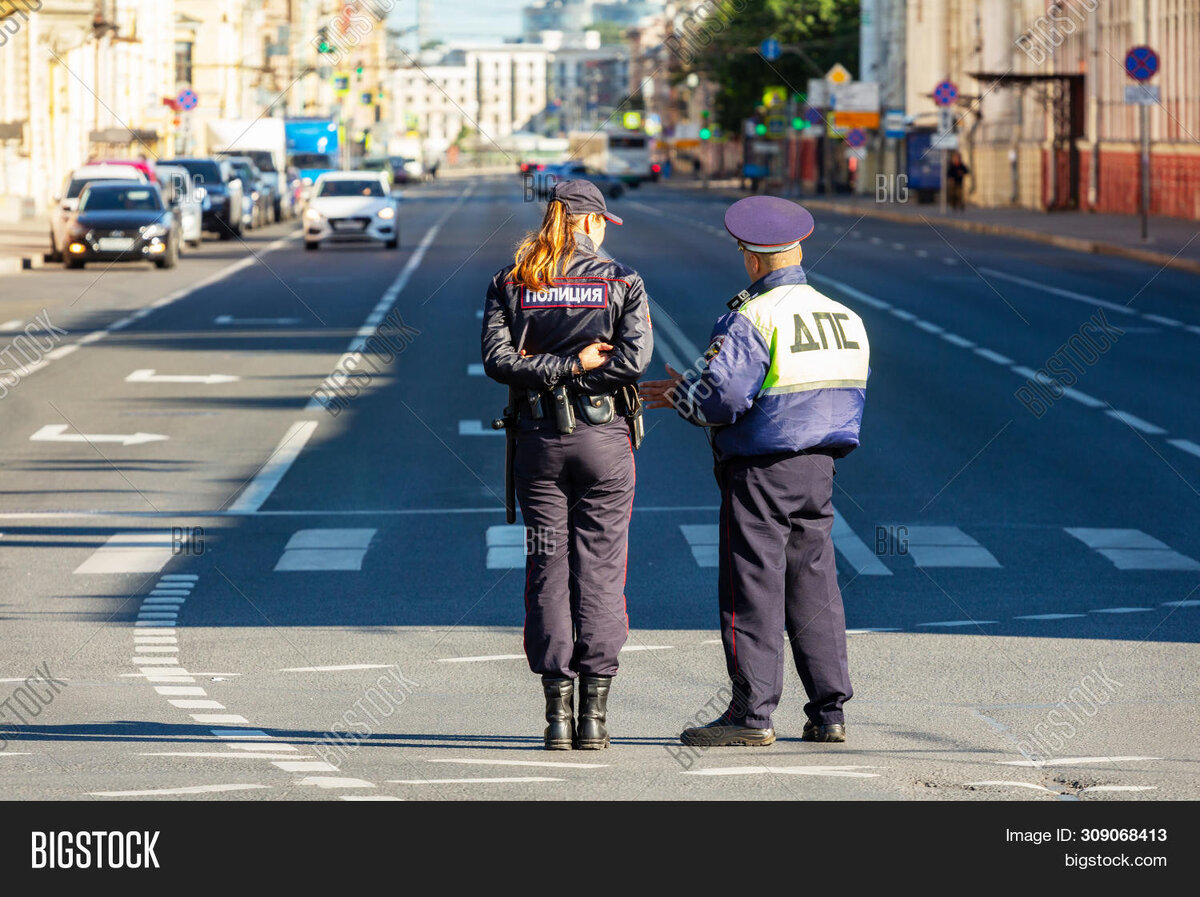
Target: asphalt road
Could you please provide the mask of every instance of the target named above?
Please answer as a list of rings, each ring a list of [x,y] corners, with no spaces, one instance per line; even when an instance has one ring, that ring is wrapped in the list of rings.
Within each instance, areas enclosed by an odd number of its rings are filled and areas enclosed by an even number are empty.
[[[715,597],[716,490],[704,436],[663,411],[651,417],[638,465],[627,592],[631,634],[610,703],[611,750],[557,755],[541,751],[540,686],[521,658],[522,546],[502,517],[503,439],[489,430],[505,392],[479,372],[479,315],[487,280],[541,215],[515,177],[446,181],[407,193],[400,251],[342,245],[305,253],[291,224],[252,233],[243,243],[209,241],[170,272],[139,265],[33,271],[0,279],[0,342],[33,353],[32,370],[8,376],[0,410],[0,611],[6,648],[0,675],[0,791],[6,799],[786,799],[1163,800],[1200,797],[1197,737],[1200,616],[1200,397],[1193,388],[1200,337],[1197,277],[1126,261],[933,228],[823,214],[804,254],[814,284],[862,314],[871,337],[872,369],[860,449],[837,465],[838,563],[848,616],[853,684],[845,746],[800,743],[803,691],[790,664],[773,748],[687,751],[676,742],[680,728],[710,716],[725,684]],[[610,228],[605,250],[642,272],[654,303],[657,370],[696,358],[725,302],[746,284],[738,252],[720,225],[727,198],[649,184],[613,203],[627,224]],[[1031,399],[1027,381],[1067,344],[1079,347],[1069,394]],[[15,340],[30,321],[34,342]]]

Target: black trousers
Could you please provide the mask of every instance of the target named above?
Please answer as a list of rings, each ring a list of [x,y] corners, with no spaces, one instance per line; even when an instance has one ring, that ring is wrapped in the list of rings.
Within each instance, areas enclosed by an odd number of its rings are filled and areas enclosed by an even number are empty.
[[[619,416],[607,425],[590,425],[580,422],[572,434],[561,436],[551,424],[518,433],[516,451],[516,489],[526,529],[525,651],[531,670],[541,675],[574,677],[580,673],[609,676],[617,674],[619,652],[629,635],[625,596],[628,532],[635,482],[635,468],[628,421]]]
[[[715,469],[722,493],[719,548],[719,602],[723,642],[733,695],[726,715],[737,724],[762,728],[772,727],[771,716],[782,696],[786,630],[797,671],[809,699],[804,708],[809,719],[819,724],[844,723],[843,704],[852,697],[848,668],[844,614],[831,535],[833,519],[832,494],[834,459],[826,454],[791,453],[731,458]]]

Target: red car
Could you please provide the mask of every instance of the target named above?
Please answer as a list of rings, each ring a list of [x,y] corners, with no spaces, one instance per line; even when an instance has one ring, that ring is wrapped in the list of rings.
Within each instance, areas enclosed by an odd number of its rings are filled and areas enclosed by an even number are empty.
[[[157,183],[157,179],[152,165],[148,162],[144,160],[128,159],[104,159],[100,160],[93,160],[87,164],[128,165],[134,167],[143,173],[151,183]]]

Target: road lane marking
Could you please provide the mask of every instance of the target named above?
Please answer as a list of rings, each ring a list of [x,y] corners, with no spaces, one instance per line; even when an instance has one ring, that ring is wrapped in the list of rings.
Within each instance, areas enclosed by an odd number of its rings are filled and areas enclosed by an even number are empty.
[[[63,442],[68,443],[120,443],[127,446],[166,440],[170,438],[165,435],[140,432],[132,434],[93,434],[67,433],[68,424],[51,424],[42,427],[29,437],[29,441]]]
[[[476,778],[444,779],[414,780],[386,780],[387,783],[411,785],[439,785],[462,784],[517,784],[551,782],[560,782],[565,780],[560,778],[535,776],[525,777],[498,777]]]
[[[308,776],[300,780],[298,784],[302,786],[318,787],[324,789],[359,788],[376,788],[375,784],[362,779],[346,777],[314,776]]]
[[[223,739],[275,739],[276,736],[271,735],[260,729],[227,729],[215,728],[210,730],[215,737]],[[274,745],[271,749],[277,749]]]
[[[138,756],[156,757],[179,757],[213,759],[251,760],[255,759],[278,760],[286,759],[293,756],[285,753],[255,752],[245,752],[241,753],[214,751],[175,751],[173,752],[147,752],[139,753]]]
[[[1137,311],[1121,304],[1110,302],[1070,290],[1052,286],[986,267],[981,267],[977,269],[983,274],[1012,282],[1029,288],[1036,289],[1066,298],[1130,315],[1139,315]]]
[[[1143,607],[1112,607],[1108,608],[1094,609],[1089,612],[1093,613],[1120,614],[1142,612],[1149,612],[1153,608]]]
[[[1039,784],[1022,782],[1013,780],[986,780],[964,783],[964,787],[1005,787],[1005,786],[1025,788],[1055,795],[1059,795],[1059,792]]]
[[[222,315],[213,319],[213,323],[218,326],[280,326],[297,325],[302,323],[301,319],[292,317],[280,318],[235,318],[230,315]]]
[[[979,347],[972,350],[978,355],[986,359],[995,363],[1007,366],[1013,364],[1013,359],[989,349]]]
[[[719,532],[717,524],[708,524],[694,525],[682,524],[679,528],[685,539],[698,566],[705,568],[719,567]]]
[[[275,572],[298,571],[360,571],[371,540],[378,530],[370,528],[351,529],[309,529],[297,531],[290,539],[274,568]]]
[[[1162,435],[1168,431],[1127,412],[1114,409],[1106,410],[1105,414],[1118,420],[1139,431],[1148,435]]]
[[[325,672],[348,671],[372,669],[384,669],[393,667],[395,664],[343,664],[345,665],[313,666],[279,669],[278,672]]]
[[[945,330],[938,325],[925,320],[918,320],[914,322],[916,327],[930,333],[939,334]]]
[[[218,784],[173,788],[127,791],[113,791],[91,792],[88,796],[125,797],[143,797],[185,795],[239,791],[269,788],[270,786],[259,784]]]
[[[471,765],[498,765],[528,767],[562,768],[585,769],[606,768],[610,764],[598,763],[564,762],[521,760],[497,760],[474,758],[424,758],[426,762],[437,763],[447,763]]]
[[[1167,326],[1176,327],[1182,326],[1182,322],[1176,319],[1171,318],[1149,313],[1142,312],[1142,317],[1147,320]]]
[[[1137,529],[1105,528],[1064,528],[1066,532],[1106,558],[1120,570],[1200,570],[1200,562],[1175,551],[1159,540]]]
[[[701,350],[685,335],[678,325],[659,303],[652,299],[649,302],[652,321],[659,332],[655,341],[655,347],[672,367],[681,372],[698,365],[702,358]],[[667,340],[674,342],[673,347]],[[660,346],[660,341],[665,344]]]
[[[978,626],[995,624],[999,621],[991,620],[969,620],[958,620],[927,622],[918,623],[915,625],[922,626],[962,627],[969,626]]]
[[[997,761],[1003,765],[1009,765],[1023,767],[1059,766],[1067,766],[1102,763],[1144,761],[1161,760],[1161,757],[1145,756],[1113,756],[1109,757],[1102,756],[1098,757],[1078,757],[1056,758],[1044,760],[1029,760]]]
[[[357,357],[367,346],[368,341],[378,333],[378,324],[389,314],[442,227],[450,217],[474,191],[475,185],[470,183],[425,234],[395,279],[372,309],[366,320],[333,367],[334,371],[352,370],[357,367]],[[309,412],[326,408],[326,403],[314,393],[304,410]]]
[[[866,773],[858,770],[885,768],[876,766],[848,765],[836,766],[795,766],[789,767],[755,766],[723,767],[684,771],[683,775],[710,776],[771,775],[775,774],[861,778],[880,777],[879,773]]]
[[[437,662],[450,663],[457,663],[480,662],[503,660],[523,660],[527,658],[522,654],[502,654],[500,655],[494,655],[474,656],[451,658],[439,658]]]
[[[1182,439],[1170,439],[1168,443],[1196,457],[1200,457],[1200,445],[1188,440]]]
[[[199,723],[218,724],[245,724],[249,722],[242,716],[234,714],[191,714],[192,719]]]
[[[171,705],[180,709],[213,709],[215,710],[226,709],[221,703],[210,699],[198,699],[176,698],[168,701]]]
[[[975,567],[998,568],[1002,566],[992,554],[972,537],[956,526],[922,526],[914,525],[906,527],[908,552],[918,567]]]
[[[848,635],[887,632],[897,632],[902,630],[897,627],[869,627],[865,628],[846,629],[846,634]]]
[[[472,363],[467,365],[467,376],[485,376],[484,367],[482,363]]]
[[[335,772],[339,771],[337,767],[325,761],[314,761],[287,760],[283,761],[276,761],[271,764],[286,772]]]
[[[155,691],[160,695],[185,696],[183,695],[202,696],[207,694],[204,688],[197,686],[154,686]]]
[[[155,573],[161,570],[174,556],[171,531],[155,532],[120,532],[113,535],[86,560],[74,570],[75,574]]]
[[[881,560],[857,535],[842,515],[835,510],[831,536],[835,548],[858,574],[874,576],[889,576],[893,573]]]
[[[1179,601],[1162,602],[1162,606],[1174,607],[1179,608],[1200,606],[1200,600],[1181,600]]]
[[[619,653],[626,653],[644,651],[666,650],[675,648],[674,646],[666,645],[626,645],[621,648]]]
[[[486,428],[480,420],[460,420],[458,426],[458,436],[485,436],[504,437],[506,432],[502,429],[493,429],[489,423]]]
[[[1142,791],[1157,790],[1157,786],[1114,785],[1096,785],[1082,788],[1079,793],[1094,792],[1137,792]]]
[[[253,513],[259,510],[285,475],[317,428],[319,422],[310,420],[294,422],[266,461],[235,502],[230,506],[230,510],[245,513]]]
[[[1085,616],[1084,614],[1064,613],[1046,613],[1044,614],[1038,614],[1018,616],[1013,619],[1019,620],[1048,621],[1073,618],[1079,618]]]
[[[240,381],[240,376],[219,374],[197,375],[163,375],[157,374],[155,369],[140,369],[132,372],[125,378],[125,382],[148,383],[170,383],[189,384],[193,383],[211,385]]]
[[[526,561],[525,549],[526,543],[526,534],[524,525],[497,525],[488,527],[485,536],[487,552],[486,557],[486,569],[524,569]]]
[[[175,581],[187,581],[193,583],[199,579],[199,576],[194,574],[166,574],[159,578],[159,584]]]
[[[891,308],[890,313],[894,316],[905,321],[911,322],[916,320],[916,315],[906,310],[898,308]]]
[[[944,332],[940,335],[944,340],[962,348],[971,348],[976,345],[974,342],[952,333]]]

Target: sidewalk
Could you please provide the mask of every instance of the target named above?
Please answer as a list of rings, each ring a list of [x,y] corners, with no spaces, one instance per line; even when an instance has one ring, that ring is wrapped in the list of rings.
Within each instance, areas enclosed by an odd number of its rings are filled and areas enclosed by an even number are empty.
[[[43,257],[49,250],[49,221],[47,217],[25,218],[18,222],[0,222],[0,275],[16,273],[26,269],[42,267],[45,263]]]
[[[940,213],[938,204],[876,202],[872,196],[795,196],[795,200],[809,209],[878,218],[923,226],[948,227],[969,231],[1027,239],[1076,251],[1118,256],[1200,274],[1200,222],[1153,215],[1148,222],[1149,241],[1142,244],[1140,216],[1086,212],[1044,212],[1016,207],[994,208],[967,207],[963,212]],[[738,188],[738,180],[711,181],[708,192],[738,198],[751,194]],[[667,185],[679,189],[702,190],[696,181],[681,181]]]

